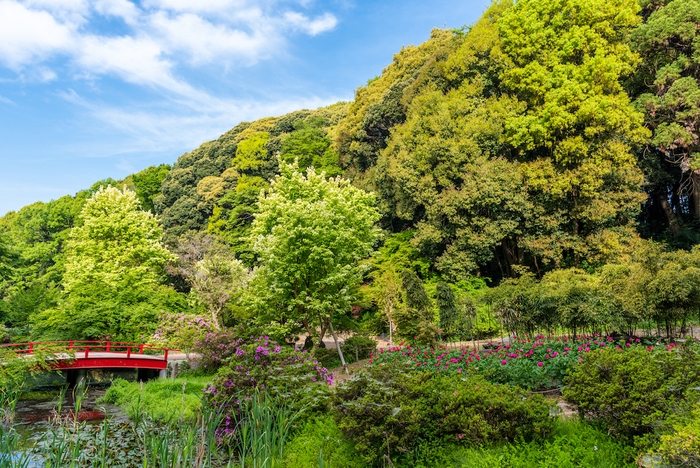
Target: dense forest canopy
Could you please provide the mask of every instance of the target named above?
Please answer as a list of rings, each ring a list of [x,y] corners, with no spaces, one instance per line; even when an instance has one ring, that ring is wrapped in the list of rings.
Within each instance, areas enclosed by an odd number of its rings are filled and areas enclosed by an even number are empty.
[[[487,334],[484,304],[505,323],[524,330],[553,326],[620,329],[651,319],[672,328],[700,312],[700,250],[700,195],[700,4],[695,0],[499,0],[475,24],[458,30],[434,30],[425,43],[403,48],[381,74],[358,89],[352,102],[241,123],[214,141],[207,142],[168,165],[147,168],[120,181],[105,180],[84,191],[46,203],[38,202],[0,217],[0,319],[16,336],[131,339],[152,333],[159,315],[168,312],[210,313],[217,325],[251,321],[280,330],[285,337],[319,326],[322,336],[331,316],[340,315],[339,327],[352,327],[364,310],[366,326],[381,330],[395,325],[402,336],[428,336],[464,329],[464,313]],[[302,297],[270,268],[293,275],[288,263],[299,258],[299,245],[279,237],[296,235],[284,215],[308,224],[308,239],[321,244],[330,236],[348,242],[328,247],[327,256],[304,258],[308,296]],[[302,209],[295,218],[278,207],[296,207],[306,196],[320,217],[332,206],[349,214],[317,223]],[[284,185],[313,186],[318,200]],[[296,167],[295,174],[286,174],[280,167]],[[356,200],[364,214],[350,210]],[[347,231],[364,239],[350,242]],[[334,286],[331,295],[318,281]]]

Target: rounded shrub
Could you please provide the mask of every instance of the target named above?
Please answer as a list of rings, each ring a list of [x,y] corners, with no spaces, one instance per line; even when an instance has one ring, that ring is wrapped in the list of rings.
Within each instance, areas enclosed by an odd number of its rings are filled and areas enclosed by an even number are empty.
[[[584,355],[566,378],[563,396],[569,403],[575,405],[583,418],[602,423],[610,433],[618,438],[630,440],[647,435],[651,437],[655,430],[661,427],[667,417],[697,399],[700,382],[700,356],[692,343],[681,347],[670,346],[665,350],[637,347],[624,352],[616,349],[604,349]],[[643,445],[648,444],[641,439],[637,441]]]
[[[412,372],[399,362],[370,368],[338,386],[332,398],[332,411],[339,428],[351,440],[368,465],[379,464],[382,460],[391,459],[413,450],[417,444],[425,440],[467,444],[477,444],[502,440],[528,440],[543,436],[550,430],[549,405],[540,395],[533,395],[514,387],[490,383],[478,376],[465,377],[435,373]]]

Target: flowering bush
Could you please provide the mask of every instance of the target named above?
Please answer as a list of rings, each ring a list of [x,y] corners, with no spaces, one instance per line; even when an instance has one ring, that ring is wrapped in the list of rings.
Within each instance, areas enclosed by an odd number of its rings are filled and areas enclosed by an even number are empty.
[[[318,408],[324,404],[333,376],[307,352],[281,346],[265,337],[259,337],[248,344],[240,343],[226,360],[211,383],[205,390],[205,399],[214,406],[221,408],[228,414],[222,429],[224,433],[232,433],[234,421],[233,413],[239,410],[243,401],[247,401],[257,392],[263,391],[272,399],[282,399],[286,405],[296,409],[311,407]]]
[[[546,339],[541,335],[532,338],[516,339],[510,344],[492,344],[485,353],[479,353],[476,349],[467,347],[456,350],[449,350],[445,348],[432,348],[396,347],[380,351],[372,356],[371,362],[376,365],[394,361],[406,362],[416,369],[441,373],[471,375],[476,374],[481,375],[491,382],[517,385],[531,389],[557,388],[561,386],[564,378],[573,366],[579,362],[581,357],[597,350],[611,348],[622,351],[638,348],[663,350],[665,345],[655,342],[650,345],[634,338],[628,340],[617,341],[609,337],[591,336],[581,336],[574,340],[568,338]]]
[[[159,326],[153,337],[153,342],[162,346],[180,350],[188,354],[195,348],[197,342],[214,329],[204,317],[188,314],[166,313],[160,317],[160,321]]]
[[[332,411],[339,428],[352,441],[369,466],[382,462],[386,456],[396,461],[394,457],[412,451],[419,440],[471,444],[504,440],[531,439],[546,435],[551,425],[548,404],[541,395],[531,395],[515,387],[490,383],[478,376],[466,377],[423,372],[409,372],[410,367],[402,363],[386,363],[361,372],[350,380],[339,385],[332,399]]]
[[[235,328],[227,328],[219,330],[212,330],[205,334],[197,340],[194,346],[194,350],[199,354],[199,362],[201,367],[208,371],[214,371],[223,365],[224,361],[232,355],[239,348],[244,345],[245,341],[241,336],[242,332],[242,326]]]

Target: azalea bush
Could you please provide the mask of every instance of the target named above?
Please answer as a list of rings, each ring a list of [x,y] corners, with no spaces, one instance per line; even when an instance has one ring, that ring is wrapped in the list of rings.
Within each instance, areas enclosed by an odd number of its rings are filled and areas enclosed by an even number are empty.
[[[533,395],[516,387],[491,383],[478,376],[465,376],[411,371],[406,364],[391,362],[372,367],[338,386],[332,398],[332,411],[338,427],[352,441],[368,466],[381,465],[381,461],[393,460],[403,454],[411,452],[420,441],[431,441],[435,443],[482,444],[488,442],[538,438],[546,435],[551,427],[548,404],[541,395]]]
[[[582,357],[597,350],[610,348],[625,351],[634,348],[649,348],[662,350],[666,347],[656,340],[651,344],[638,338],[617,341],[611,337],[589,336],[550,338],[539,335],[532,338],[514,339],[510,344],[488,343],[486,352],[479,352],[475,348],[465,347],[456,350],[443,347],[433,348],[417,348],[410,346],[402,346],[381,350],[372,356],[371,362],[376,365],[388,362],[402,362],[411,366],[416,370],[430,371],[445,374],[480,375],[492,382],[516,385],[530,389],[545,389],[561,387],[565,377],[572,367],[580,361]]]
[[[227,415],[222,432],[227,433],[234,432],[236,415],[249,399],[260,393],[264,393],[274,401],[278,400],[295,410],[307,409],[312,410],[321,409],[325,404],[333,376],[309,353],[282,346],[271,340],[266,336],[262,336],[246,344],[242,343],[236,346],[233,353],[227,358],[210,385],[204,390],[205,400],[217,408],[223,408]]]
[[[223,365],[226,360],[238,349],[243,346],[246,340],[242,337],[243,333],[242,326],[235,328],[226,328],[218,330],[212,330],[203,335],[194,345],[194,351],[198,354],[199,364],[205,371],[213,372]],[[248,341],[253,338],[249,336]]]
[[[688,342],[681,346],[669,345],[664,349],[637,346],[625,352],[617,349],[605,349],[586,355],[565,380],[563,396],[568,402],[576,406],[582,417],[603,424],[613,436],[630,441],[635,439],[638,444],[646,446],[654,442],[656,429],[662,426],[666,418],[700,398],[700,355],[694,343]]]

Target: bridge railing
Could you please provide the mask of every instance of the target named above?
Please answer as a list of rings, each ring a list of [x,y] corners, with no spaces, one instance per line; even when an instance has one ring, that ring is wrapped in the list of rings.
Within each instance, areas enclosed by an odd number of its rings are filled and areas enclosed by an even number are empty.
[[[46,351],[56,350],[56,352],[67,351],[75,354],[76,359],[88,359],[91,353],[99,353],[122,354],[128,359],[134,357],[146,355],[151,359],[159,359],[167,361],[169,349],[156,347],[149,344],[126,342],[73,340],[71,341],[54,341],[21,343],[0,345],[1,348],[13,350],[16,354],[29,355],[41,350]]]

